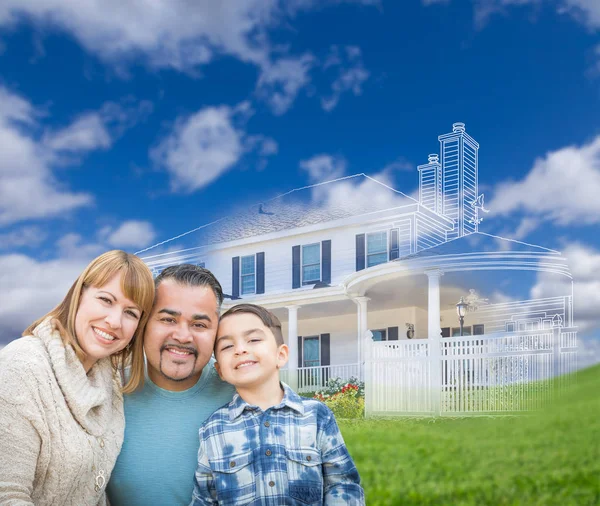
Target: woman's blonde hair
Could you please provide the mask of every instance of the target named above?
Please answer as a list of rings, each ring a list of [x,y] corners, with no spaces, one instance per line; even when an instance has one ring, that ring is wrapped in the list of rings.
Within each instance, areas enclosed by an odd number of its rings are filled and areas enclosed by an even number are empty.
[[[125,367],[130,366],[129,379],[123,387],[123,393],[131,393],[144,383],[143,333],[153,304],[155,290],[152,274],[144,262],[136,256],[120,250],[113,250],[105,253],[91,261],[74,283],[61,303],[47,314],[33,323],[24,331],[23,335],[31,335],[33,331],[42,321],[51,318],[60,332],[64,344],[72,346],[79,359],[83,361],[86,355],[78,342],[75,330],[75,320],[83,290],[90,286],[100,287],[107,283],[117,273],[121,273],[121,288],[125,296],[139,306],[142,312],[137,328],[129,345],[118,353],[111,356],[113,367],[120,373],[123,380]]]

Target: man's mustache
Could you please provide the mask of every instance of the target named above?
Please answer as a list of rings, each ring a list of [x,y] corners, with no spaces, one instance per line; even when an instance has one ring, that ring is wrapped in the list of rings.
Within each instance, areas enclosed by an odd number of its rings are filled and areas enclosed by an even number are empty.
[[[196,348],[187,346],[183,346],[178,344],[170,343],[166,343],[161,346],[160,352],[161,350],[161,353],[167,349],[168,348],[170,348],[190,353],[197,357],[198,355]]]

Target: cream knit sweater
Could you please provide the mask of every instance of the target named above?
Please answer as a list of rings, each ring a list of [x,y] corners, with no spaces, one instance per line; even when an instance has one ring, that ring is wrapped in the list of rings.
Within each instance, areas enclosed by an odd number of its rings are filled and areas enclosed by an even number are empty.
[[[122,445],[124,429],[123,400],[120,391],[120,382],[107,358],[96,363],[87,375],[71,346],[65,347],[58,333],[47,320],[36,328],[33,335],[15,340],[0,351],[0,505],[50,505],[63,506],[106,505],[105,488]]]

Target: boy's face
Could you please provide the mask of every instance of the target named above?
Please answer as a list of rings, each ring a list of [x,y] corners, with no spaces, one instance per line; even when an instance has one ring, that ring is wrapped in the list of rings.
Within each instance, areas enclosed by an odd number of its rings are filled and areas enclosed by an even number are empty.
[[[221,321],[218,328],[215,352],[217,362],[215,366],[218,373],[223,380],[237,387],[246,388],[260,386],[272,380],[279,382],[279,369],[287,363],[288,355],[288,348],[285,344],[278,346],[271,330],[263,324],[259,317],[246,313],[230,315]]]

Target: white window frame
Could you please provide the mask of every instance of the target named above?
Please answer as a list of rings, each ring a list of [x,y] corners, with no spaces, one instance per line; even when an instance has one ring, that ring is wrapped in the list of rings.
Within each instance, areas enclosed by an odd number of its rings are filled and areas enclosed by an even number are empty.
[[[382,230],[370,232],[366,233],[365,240],[365,267],[373,267],[377,265],[380,265],[389,261],[389,229],[385,229],[387,230]],[[370,266],[368,261],[369,257],[368,246],[368,235],[381,234],[386,233],[386,238],[385,242],[386,248],[386,261]],[[378,253],[372,253],[372,255],[384,253],[380,252]]]
[[[257,271],[256,254],[246,255],[240,256],[240,279],[239,283],[240,289],[240,295],[251,295],[256,294]],[[248,274],[242,275],[242,268],[243,258],[251,257],[250,256],[254,257],[254,268],[253,272],[254,280],[254,291],[250,292],[243,292],[243,277],[248,277],[252,275]]]
[[[322,242],[315,242],[311,243],[302,245],[300,249],[301,253],[300,263],[301,279],[301,284],[304,285],[319,283],[322,279],[322,264],[323,266],[322,257]],[[304,253],[304,247],[311,246],[315,245],[319,245],[319,279],[306,281],[304,279],[304,271],[303,267],[304,267],[303,261]],[[310,265],[315,265],[313,264],[307,264]]]
[[[321,336],[322,335],[318,334],[316,335],[302,336],[302,367],[321,367],[322,358],[321,355]],[[315,366],[305,366],[305,360],[304,345],[305,339],[315,339],[315,337],[318,343],[319,365]]]

